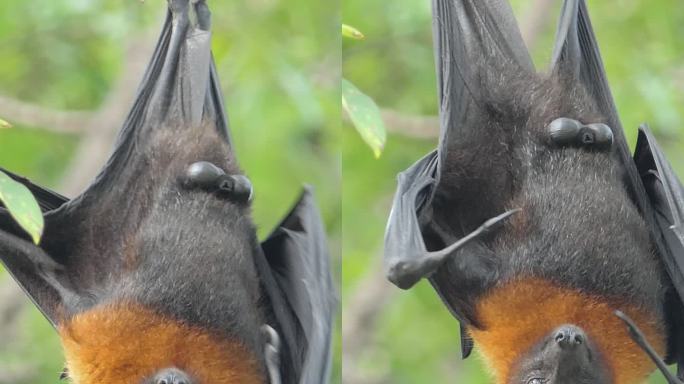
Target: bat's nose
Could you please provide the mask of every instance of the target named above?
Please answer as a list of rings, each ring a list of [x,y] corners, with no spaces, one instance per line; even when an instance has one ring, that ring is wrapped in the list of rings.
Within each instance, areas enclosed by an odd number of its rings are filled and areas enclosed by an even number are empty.
[[[155,377],[154,384],[193,384],[193,382],[187,374],[175,368],[165,369],[159,372]]]
[[[556,332],[554,338],[555,342],[563,349],[570,348],[574,348],[586,342],[586,336],[584,332],[579,328],[575,326],[570,325],[566,325],[559,328]]]

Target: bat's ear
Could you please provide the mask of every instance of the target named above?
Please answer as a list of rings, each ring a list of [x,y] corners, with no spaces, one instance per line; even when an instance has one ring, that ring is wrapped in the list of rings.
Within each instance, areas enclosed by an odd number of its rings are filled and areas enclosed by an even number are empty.
[[[41,249],[32,243],[7,232],[2,229],[12,226],[11,219],[5,210],[0,207],[0,231],[0,261],[11,275],[50,322],[55,326],[59,323],[61,316],[64,312],[66,302],[71,302],[75,296],[60,282],[65,268]]]

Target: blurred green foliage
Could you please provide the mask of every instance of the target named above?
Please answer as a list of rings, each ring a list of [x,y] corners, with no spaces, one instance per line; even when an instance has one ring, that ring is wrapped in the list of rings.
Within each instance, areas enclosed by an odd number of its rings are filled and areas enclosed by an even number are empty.
[[[35,244],[39,244],[44,228],[44,222],[43,215],[37,201],[28,188],[20,182],[14,180],[4,172],[0,171],[0,201],[4,206],[18,225],[29,234]]]
[[[336,2],[315,2],[308,0],[255,0],[234,2],[209,1],[213,14],[213,50],[227,105],[233,139],[241,165],[255,186],[254,218],[262,238],[276,225],[296,199],[304,182],[314,186],[327,228],[337,279],[340,271],[340,183],[341,179],[340,142],[340,32],[339,7]],[[29,2],[0,2],[0,94],[60,110],[96,110],[104,101],[120,74],[126,43],[132,39],[155,39],[164,19],[167,3],[162,0],[135,1],[93,0],[36,0]],[[0,130],[0,165],[47,186],[55,187],[64,174],[79,141],[79,136],[49,132],[49,127],[25,127],[10,121],[16,127]],[[11,341],[1,341],[0,365],[6,373],[30,363],[36,365],[36,376],[25,384],[56,383],[63,364],[58,338],[34,307],[28,306],[22,317],[21,333]],[[336,358],[332,383],[339,383],[340,361]],[[336,338],[336,356],[341,349],[339,334]]]
[[[684,154],[681,150],[684,121],[684,4],[679,0],[649,1],[645,0],[589,0],[588,4],[614,95],[630,144],[634,145],[637,127],[643,121],[649,122],[678,173],[684,176]],[[416,115],[433,115],[437,113],[436,83],[432,46],[431,1],[387,1],[343,0],[342,19],[362,31],[366,37],[363,42],[343,40],[343,75],[375,100],[381,107]],[[377,324],[366,324],[375,327],[354,374],[370,383],[492,383],[478,356],[461,362],[457,322],[450,315],[428,283],[423,282],[409,291],[396,292],[389,303],[381,309]],[[390,133],[382,158],[376,161],[350,125],[343,126],[343,275],[342,294],[344,311],[363,279],[384,279],[379,267],[384,229],[395,186],[395,176],[434,147],[437,140],[413,139]],[[538,69],[543,70],[549,62],[561,0],[555,1],[549,22],[544,25],[531,50]],[[519,21],[540,10],[532,8],[532,0],[511,0]],[[657,374],[651,383],[665,383]]]

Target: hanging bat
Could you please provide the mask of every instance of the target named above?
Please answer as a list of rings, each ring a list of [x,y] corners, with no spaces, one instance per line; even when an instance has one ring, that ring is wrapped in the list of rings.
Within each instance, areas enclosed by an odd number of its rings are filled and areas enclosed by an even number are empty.
[[[647,126],[641,126],[634,156],[630,154],[612,97],[584,0],[564,0],[551,67],[547,73],[536,73],[508,3],[503,0],[433,0],[433,22],[441,128],[439,148],[400,174],[385,239],[385,262],[388,279],[405,290],[426,277],[450,311],[460,322],[463,359],[476,344],[500,384],[583,383],[642,383],[655,368],[666,369],[661,356],[683,368],[682,299],[684,292],[684,233],[680,222],[684,208],[684,190]],[[669,374],[670,383],[679,382]]]
[[[13,174],[36,195],[45,216],[45,230],[39,247],[33,245],[4,208],[0,208],[0,261],[60,334],[68,369],[63,376],[79,384],[112,383],[173,384],[328,383],[331,366],[331,324],[335,303],[324,230],[311,192],[307,189],[281,224],[263,243],[259,243],[250,216],[252,185],[239,169],[229,135],[221,91],[210,50],[210,14],[205,1],[169,0],[169,10],[158,44],[110,160],[92,184],[72,201]]]

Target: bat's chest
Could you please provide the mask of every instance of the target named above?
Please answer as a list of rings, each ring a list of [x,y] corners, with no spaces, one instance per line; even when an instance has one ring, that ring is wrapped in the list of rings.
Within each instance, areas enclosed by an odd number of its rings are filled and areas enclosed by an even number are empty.
[[[652,309],[659,314],[665,277],[662,267],[653,254],[649,233],[643,220],[624,190],[618,177],[613,174],[607,159],[602,157],[590,158],[577,152],[576,156],[567,156],[551,159],[541,168],[531,169],[525,179],[521,180],[516,196],[509,202],[510,208],[523,208],[505,227],[494,243],[494,252],[504,267],[503,281],[523,277],[538,278],[596,295],[624,298]]]
[[[585,330],[588,336],[596,345],[613,372],[614,382],[619,384],[634,383],[636,378],[644,378],[654,367],[646,355],[631,340],[625,327],[613,313],[617,308],[627,313],[636,321],[660,354],[665,353],[665,336],[662,328],[654,315],[648,311],[633,305],[581,292],[539,279],[524,279],[503,284],[493,289],[477,303],[477,315],[482,325],[481,329],[473,328],[470,332],[481,352],[496,374],[500,381],[508,376],[512,365],[541,339],[558,327],[565,324],[574,324]]]

